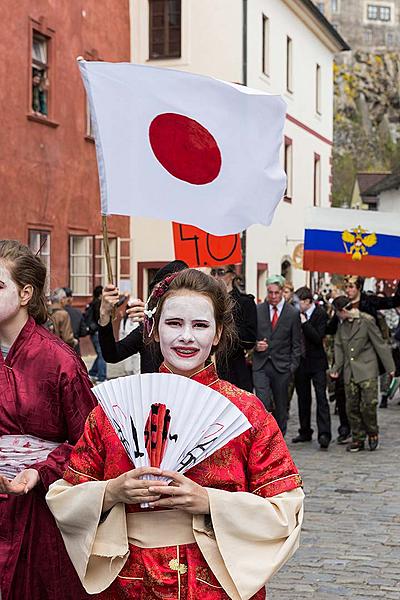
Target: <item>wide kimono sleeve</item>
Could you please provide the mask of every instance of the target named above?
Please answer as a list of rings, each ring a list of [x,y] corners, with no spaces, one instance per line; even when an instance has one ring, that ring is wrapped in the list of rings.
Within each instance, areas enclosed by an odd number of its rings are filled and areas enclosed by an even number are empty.
[[[51,486],[46,498],[49,507],[54,516],[63,538],[69,556],[86,591],[93,594],[103,591],[111,584],[127,560],[129,553],[125,506],[121,503],[117,504],[102,519],[102,510],[107,481],[103,481],[104,473],[105,450],[102,435],[102,431],[106,417],[99,405],[89,415],[82,435],[72,452],[70,462],[64,474],[64,478],[56,482]]]
[[[207,487],[210,503],[211,523],[205,515],[195,515],[193,521],[195,539],[212,570],[231,599],[238,600],[247,600],[266,584],[269,579],[293,554],[298,547],[303,514],[303,492],[301,488],[301,479],[294,464],[274,418],[268,414],[263,422],[254,433],[250,449],[247,468],[249,492],[230,492]]]
[[[73,446],[81,436],[84,429],[86,419],[91,410],[96,406],[96,400],[91,390],[91,386],[90,381],[86,373],[79,366],[72,375],[69,371],[62,373],[59,383],[59,401],[61,405],[63,418],[65,422],[67,441],[61,444],[47,456],[46,460],[37,463],[34,467],[39,473],[40,479],[42,484],[46,490],[55,481],[61,477],[67,466]]]

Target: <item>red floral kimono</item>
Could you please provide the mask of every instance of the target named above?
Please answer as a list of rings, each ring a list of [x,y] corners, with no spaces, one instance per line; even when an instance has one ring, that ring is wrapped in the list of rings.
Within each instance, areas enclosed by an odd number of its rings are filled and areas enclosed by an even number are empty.
[[[193,376],[195,380],[216,390],[231,400],[247,417],[252,424],[251,428],[184,474],[202,486],[233,492],[251,492],[262,497],[268,497],[299,488],[301,480],[274,419],[255,396],[239,389],[229,383],[218,379],[214,366],[211,364]],[[151,600],[159,599],[204,600],[225,600],[229,598],[207,564],[197,544],[193,543],[179,546],[156,548],[141,548],[129,544],[130,555],[122,570],[109,588],[99,595],[104,600],[130,599]],[[112,479],[133,468],[132,464],[114,430],[99,405],[91,413],[86,424],[84,434],[73,450],[70,464],[63,479],[73,485],[99,480]],[[264,587],[253,596],[253,600],[262,600],[266,597]],[[139,505],[126,505],[126,511],[131,512],[141,511]],[[163,364],[160,371],[169,372]]]
[[[61,477],[68,463],[72,447],[82,434],[86,418],[96,404],[84,365],[77,355],[55,336],[30,318],[10,349],[5,361],[0,352],[0,435],[30,435],[60,444],[42,462],[33,466],[39,471],[40,481],[32,491],[23,496],[0,495],[0,587],[2,600],[78,600],[90,597],[85,592],[66,553],[61,535],[45,501],[45,495],[50,484]]]

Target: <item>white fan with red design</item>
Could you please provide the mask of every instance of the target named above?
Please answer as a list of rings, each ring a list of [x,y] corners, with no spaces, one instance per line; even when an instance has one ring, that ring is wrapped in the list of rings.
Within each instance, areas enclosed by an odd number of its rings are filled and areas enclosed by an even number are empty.
[[[101,406],[114,428],[128,455],[135,467],[152,466],[183,473],[206,458],[251,427],[250,423],[244,414],[236,406],[220,393],[191,379],[179,375],[158,373],[127,376],[107,381],[92,388]]]

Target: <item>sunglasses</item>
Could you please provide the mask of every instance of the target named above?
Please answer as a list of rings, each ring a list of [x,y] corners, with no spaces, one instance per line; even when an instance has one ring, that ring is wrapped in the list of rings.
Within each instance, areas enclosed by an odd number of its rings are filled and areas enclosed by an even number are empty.
[[[211,276],[215,277],[216,276],[221,276],[221,277],[228,273],[233,273],[235,272],[230,269],[218,268],[211,270]]]

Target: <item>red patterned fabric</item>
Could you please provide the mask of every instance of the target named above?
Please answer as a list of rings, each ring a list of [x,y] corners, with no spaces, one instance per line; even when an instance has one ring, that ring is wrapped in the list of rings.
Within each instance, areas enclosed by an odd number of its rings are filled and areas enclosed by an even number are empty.
[[[201,485],[231,491],[253,492],[266,498],[301,486],[301,480],[275,420],[265,409],[259,399],[227,382],[219,380],[213,365],[210,365],[192,377],[197,381],[216,390],[231,400],[247,416],[253,427],[226,445],[195,467],[184,474]],[[130,545],[130,557],[111,587],[99,596],[104,600],[130,599],[145,600],[166,599],[197,600],[228,600],[227,596],[209,568],[196,544],[156,549],[143,549]],[[86,424],[84,434],[72,452],[70,465],[63,478],[73,485],[94,480],[105,480],[116,477],[133,467],[111,424],[99,406],[91,412]],[[265,589],[254,595],[253,600],[265,600]],[[141,511],[139,505],[127,505],[127,512]],[[160,371],[169,372],[164,364]]]
[[[27,434],[61,443],[45,460],[35,465],[40,475],[40,483],[26,496],[0,496],[0,587],[3,600],[77,600],[91,598],[84,591],[65,550],[61,536],[45,501],[45,495],[50,484],[61,477],[67,465],[72,447],[82,434],[86,417],[96,404],[84,364],[70,348],[30,318],[4,360],[0,352],[0,435],[11,434]]]

